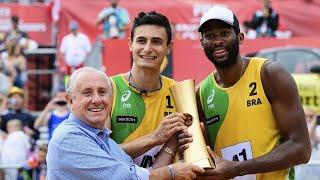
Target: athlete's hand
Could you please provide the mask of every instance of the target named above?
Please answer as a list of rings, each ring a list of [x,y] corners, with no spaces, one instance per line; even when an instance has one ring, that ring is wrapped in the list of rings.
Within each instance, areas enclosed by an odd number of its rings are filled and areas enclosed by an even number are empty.
[[[190,164],[182,163],[176,163],[171,166],[174,168],[175,172],[175,180],[183,180],[196,179],[198,173],[199,174],[204,173],[204,169],[198,166]]]
[[[178,151],[181,157],[182,157],[183,152],[189,147],[189,143],[191,143],[193,141],[192,134],[187,131],[188,130],[184,130],[178,134]],[[201,122],[200,125],[203,135],[204,134],[206,130],[204,126],[203,122]]]
[[[178,134],[178,151],[180,155],[180,157],[184,157],[182,155],[185,150],[189,147],[189,143],[191,143],[193,141],[192,134],[187,131],[188,130],[184,130]]]
[[[207,170],[203,174],[199,175],[198,179],[204,180],[208,179],[213,180],[218,180],[231,179],[237,176],[236,168],[235,167],[236,163],[240,163],[238,162],[224,160],[220,157],[208,146],[207,147],[208,153],[209,153],[215,164],[215,168]]]
[[[158,145],[162,144],[166,142],[177,132],[182,131],[187,129],[187,125],[186,127],[185,122],[187,119],[187,117],[181,113],[173,113],[169,115],[165,116],[161,123],[157,128],[150,136],[156,143]]]

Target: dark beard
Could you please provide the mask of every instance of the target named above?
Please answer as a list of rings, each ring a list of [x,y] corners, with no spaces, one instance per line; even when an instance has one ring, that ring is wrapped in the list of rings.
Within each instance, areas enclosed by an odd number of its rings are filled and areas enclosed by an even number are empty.
[[[207,57],[215,66],[216,67],[221,68],[225,68],[230,66],[236,63],[238,54],[239,52],[239,42],[237,38],[234,43],[233,43],[231,47],[226,47],[227,53],[228,51],[228,55],[227,59],[221,62],[217,61],[217,59],[213,56],[212,51],[213,53],[213,49],[212,47],[208,47],[204,48],[204,51]]]

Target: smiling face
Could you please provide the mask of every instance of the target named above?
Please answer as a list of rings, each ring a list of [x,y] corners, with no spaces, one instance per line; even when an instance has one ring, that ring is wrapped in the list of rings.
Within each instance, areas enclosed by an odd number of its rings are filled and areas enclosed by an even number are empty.
[[[243,40],[243,33],[236,34],[233,28],[229,25],[221,21],[217,20],[213,20],[210,22],[208,22],[206,29],[202,34],[201,42],[207,57],[216,67],[222,68],[227,67],[235,63],[239,54],[239,44],[241,44]]]
[[[76,82],[74,89],[72,93],[67,94],[67,100],[68,104],[71,109],[72,113],[80,120],[89,125],[96,128],[103,129],[105,122],[110,115],[111,107],[111,88],[109,82],[105,76],[99,73],[92,71],[83,71],[78,74],[75,80]]]
[[[141,68],[148,68],[155,69],[159,70],[164,57],[170,52],[172,45],[171,41],[168,46],[167,44],[168,38],[164,27],[159,26],[155,25],[143,25],[136,27],[133,38],[129,42],[129,48],[132,54],[133,60],[134,65]]]

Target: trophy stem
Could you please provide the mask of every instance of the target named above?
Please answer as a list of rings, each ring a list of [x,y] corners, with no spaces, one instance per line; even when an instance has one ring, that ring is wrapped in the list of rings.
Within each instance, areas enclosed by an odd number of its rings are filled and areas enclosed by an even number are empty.
[[[178,83],[170,87],[170,90],[173,97],[174,102],[177,108],[178,112],[182,113],[186,113],[190,114],[193,118],[192,126],[188,127],[188,132],[193,135],[193,142],[189,144],[189,148],[185,150],[184,155],[184,161],[187,163],[191,163],[199,166],[205,168],[212,168],[213,164],[211,159],[208,153],[206,148],[206,144],[201,130],[196,101],[195,84],[194,80],[190,79]]]

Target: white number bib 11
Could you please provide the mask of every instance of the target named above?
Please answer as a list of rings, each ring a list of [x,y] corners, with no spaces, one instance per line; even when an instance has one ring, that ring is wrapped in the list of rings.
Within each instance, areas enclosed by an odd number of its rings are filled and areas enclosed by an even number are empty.
[[[250,141],[246,141],[238,144],[226,147],[221,149],[221,154],[223,159],[231,161],[243,161],[251,159],[253,159],[252,150]],[[234,179],[239,180],[256,180],[256,175],[254,174],[250,175],[240,176],[234,178]]]

